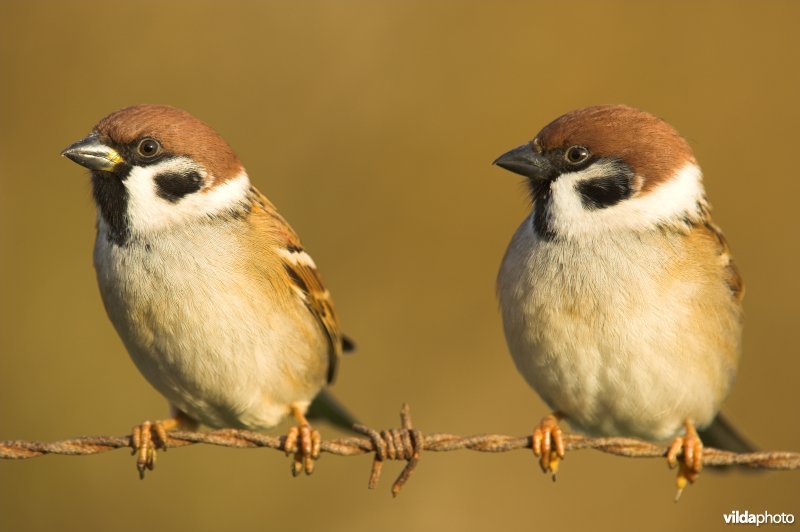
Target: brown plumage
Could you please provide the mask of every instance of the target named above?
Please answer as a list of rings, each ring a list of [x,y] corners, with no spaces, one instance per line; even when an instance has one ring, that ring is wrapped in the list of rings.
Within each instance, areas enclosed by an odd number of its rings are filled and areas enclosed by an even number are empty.
[[[617,157],[622,159],[643,179],[642,192],[649,191],[671,176],[688,162],[695,161],[692,149],[682,136],[669,124],[650,113],[624,105],[597,105],[569,112],[556,119],[543,128],[534,141],[534,145],[543,150],[581,145],[589,148],[594,155],[605,157]],[[641,149],[646,145],[653,149]]]
[[[745,293],[745,286],[741,275],[731,255],[729,245],[720,228],[709,219],[704,222],[704,229],[712,234],[718,245],[718,250],[719,260],[725,271],[725,280],[735,299],[740,302],[743,300]]]
[[[141,138],[150,137],[160,141],[165,150],[174,154],[192,154],[192,158],[208,169],[215,179],[212,187],[235,177],[244,169],[240,160],[226,141],[204,122],[185,111],[174,107],[162,105],[141,104],[124,108],[110,114],[101,120],[94,129],[100,136],[101,141],[119,145],[130,144]],[[187,135],[187,131],[192,131],[191,135]]]
[[[270,218],[277,233],[278,243],[287,252],[281,255],[281,259],[290,281],[324,332],[329,342],[329,364],[326,382],[330,384],[334,381],[340,356],[342,355],[344,339],[339,327],[330,292],[325,288],[320,273],[314,265],[301,260],[302,255],[311,259],[303,247],[299,237],[289,224],[268,199],[252,186],[250,191],[252,215]]]

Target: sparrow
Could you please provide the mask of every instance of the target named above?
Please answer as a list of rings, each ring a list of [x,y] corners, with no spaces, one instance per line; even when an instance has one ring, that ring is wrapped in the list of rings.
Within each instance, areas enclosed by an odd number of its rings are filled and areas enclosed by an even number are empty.
[[[672,440],[666,459],[673,468],[681,455],[677,497],[686,485],[695,481],[702,467],[703,440],[741,453],[752,449],[718,413],[734,381],[741,349],[743,283],[721,230],[712,221],[699,166],[687,141],[668,123],[644,111],[623,105],[599,105],[569,112],[547,125],[529,142],[500,156],[493,164],[525,177],[532,199],[532,211],[513,236],[501,264],[497,286],[506,342],[519,372],[553,410],[533,431],[532,446],[544,472],[556,473],[564,449],[560,419],[587,435],[635,437],[658,442]]]
[[[136,366],[153,387],[168,400],[173,415],[168,419],[143,423],[133,428],[132,439],[140,475],[154,466],[156,448],[166,449],[166,430],[195,428],[200,424],[215,428],[269,429],[291,414],[297,424],[287,432],[285,450],[295,455],[292,472],[310,474],[320,450],[320,436],[306,418],[308,407],[317,396],[322,408],[342,414],[333,420],[348,424],[347,415],[323,388],[333,382],[341,354],[354,346],[341,332],[333,304],[314,262],[286,220],[252,184],[238,156],[216,131],[184,110],[162,105],[136,105],[111,113],[94,126],[89,135],[66,148],[61,154],[90,170],[98,221],[93,261],[105,310]]]

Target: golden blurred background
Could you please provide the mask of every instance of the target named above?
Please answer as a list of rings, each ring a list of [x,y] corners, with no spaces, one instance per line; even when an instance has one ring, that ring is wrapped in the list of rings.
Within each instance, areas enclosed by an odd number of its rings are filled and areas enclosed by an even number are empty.
[[[91,261],[95,217],[87,174],[58,154],[108,112],[133,103],[167,103],[186,109],[214,126],[237,151],[256,185],[278,205],[314,256],[334,296],[344,328],[359,344],[359,353],[344,359],[334,391],[366,424],[380,429],[397,426],[401,402],[410,402],[416,427],[428,432],[528,434],[547,408],[516,372],[504,344],[493,284],[505,245],[529,206],[519,178],[489,165],[497,155],[531,138],[542,126],[565,111],[594,103],[629,103],[664,117],[688,137],[704,169],[709,196],[747,283],[744,356],[736,386],[723,411],[764,450],[800,450],[798,315],[798,196],[800,4],[790,1],[714,2],[308,1],[140,2],[1,1],[0,12],[0,438],[53,440],[88,434],[126,434],[134,423],[166,415],[166,403],[136,371],[102,309]],[[401,495],[393,501],[388,490],[402,464],[388,464],[378,491],[366,490],[371,458],[322,457],[312,478],[290,478],[290,460],[277,452],[196,446],[160,454],[157,470],[140,482],[127,452],[0,462],[0,529],[8,531],[73,530],[466,530],[514,528],[620,530],[711,530],[723,527],[723,513],[738,510],[800,513],[800,472],[705,474],[673,505],[674,475],[660,460],[621,459],[591,451],[570,453],[554,485],[528,454],[428,453]],[[324,438],[342,435],[321,426]]]

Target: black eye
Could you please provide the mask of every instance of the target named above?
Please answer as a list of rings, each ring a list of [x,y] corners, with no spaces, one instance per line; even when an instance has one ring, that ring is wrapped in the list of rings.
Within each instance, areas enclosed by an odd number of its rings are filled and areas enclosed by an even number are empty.
[[[585,161],[589,158],[590,154],[589,150],[585,147],[576,145],[576,146],[569,147],[565,153],[565,158],[568,163],[575,165],[579,164]]]
[[[161,146],[158,141],[150,138],[145,138],[140,141],[138,145],[137,150],[140,155],[144,157],[152,157],[158,154],[161,150]]]

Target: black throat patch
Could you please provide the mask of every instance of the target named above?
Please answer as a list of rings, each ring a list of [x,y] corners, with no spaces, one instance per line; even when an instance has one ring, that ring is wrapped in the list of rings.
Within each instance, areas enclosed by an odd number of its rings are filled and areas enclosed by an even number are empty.
[[[551,197],[552,193],[551,188],[552,181],[529,180],[533,203],[533,227],[537,234],[542,238],[549,241],[555,239],[556,234],[550,222]]]
[[[119,176],[113,173],[95,170],[92,174],[92,181],[93,197],[103,219],[108,227],[109,232],[108,236],[111,242],[120,246],[124,246],[130,237],[130,229],[127,215],[128,193],[126,188]]]

